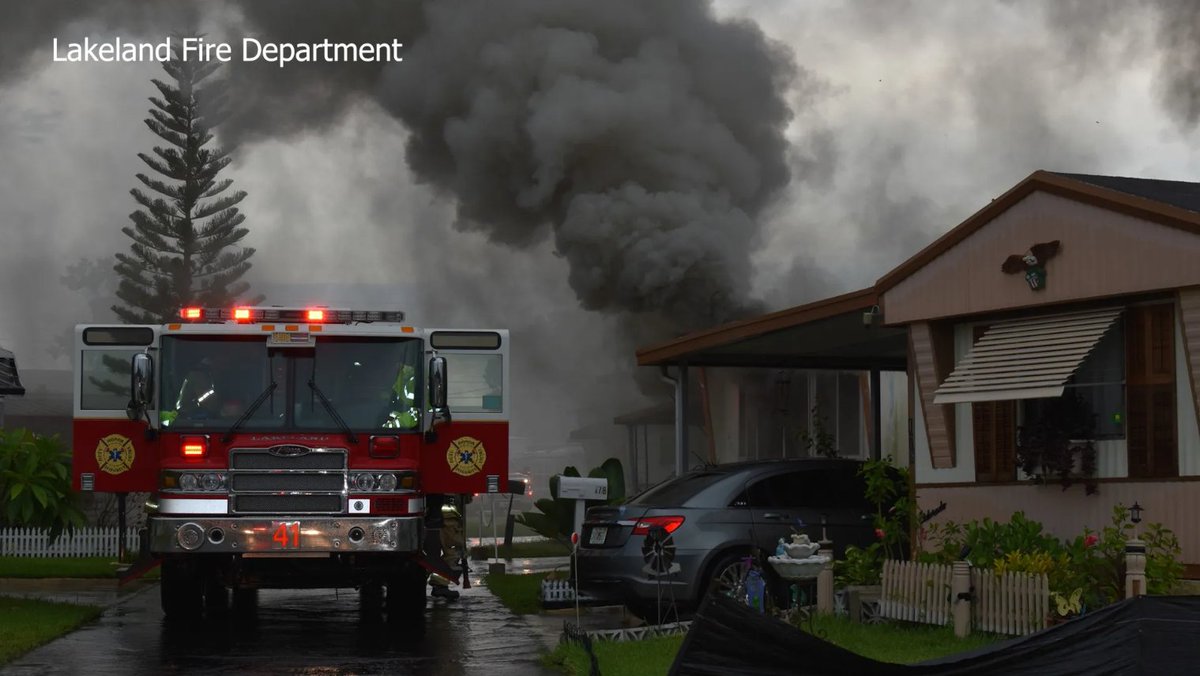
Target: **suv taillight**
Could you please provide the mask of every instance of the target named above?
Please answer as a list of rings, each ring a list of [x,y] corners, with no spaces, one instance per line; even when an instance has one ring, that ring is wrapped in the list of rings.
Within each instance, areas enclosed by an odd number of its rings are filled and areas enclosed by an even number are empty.
[[[649,517],[643,517],[636,522],[633,531],[632,535],[647,535],[652,528],[657,527],[662,527],[668,534],[673,532],[681,526],[685,519],[683,516],[653,516]]]

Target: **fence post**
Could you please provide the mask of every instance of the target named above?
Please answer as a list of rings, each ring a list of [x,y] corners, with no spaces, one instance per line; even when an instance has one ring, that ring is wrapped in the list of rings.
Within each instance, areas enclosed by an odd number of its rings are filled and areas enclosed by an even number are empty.
[[[1145,543],[1138,538],[1127,541],[1125,549],[1125,598],[1131,598],[1146,594],[1146,581],[1145,568],[1146,564]]]
[[[970,573],[969,564],[965,561],[955,561],[953,565],[953,570],[951,588],[954,625],[954,632],[956,636],[961,638],[969,635],[971,627],[971,606]]]
[[[821,614],[833,614],[834,610],[833,568],[832,564],[833,556],[832,543],[828,540],[823,539],[819,541],[820,547],[818,556],[828,557],[817,577],[817,612]]]

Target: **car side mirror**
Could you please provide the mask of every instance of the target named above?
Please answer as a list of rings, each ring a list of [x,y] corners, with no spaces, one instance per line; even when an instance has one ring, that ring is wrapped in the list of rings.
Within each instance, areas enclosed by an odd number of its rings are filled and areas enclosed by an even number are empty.
[[[127,407],[127,415],[132,420],[137,420],[142,417],[151,404],[153,388],[153,360],[146,352],[133,355],[131,362],[130,401]]]
[[[448,371],[446,359],[440,356],[431,358],[429,365],[430,374],[429,389],[430,406],[433,415],[432,426],[451,422],[451,413],[447,403],[447,393]]]

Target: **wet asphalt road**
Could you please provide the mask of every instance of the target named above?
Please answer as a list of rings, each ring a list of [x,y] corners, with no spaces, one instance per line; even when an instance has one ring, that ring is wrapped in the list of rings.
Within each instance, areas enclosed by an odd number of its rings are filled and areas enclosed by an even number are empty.
[[[430,601],[423,636],[391,624],[379,616],[360,613],[358,594],[352,590],[262,590],[255,611],[190,626],[172,626],[163,622],[157,585],[150,585],[112,605],[97,622],[31,652],[0,670],[0,674],[156,675],[161,674],[389,674],[443,676],[468,675],[550,674],[537,661],[544,642],[538,630],[507,610],[483,587],[472,587],[456,602]]]

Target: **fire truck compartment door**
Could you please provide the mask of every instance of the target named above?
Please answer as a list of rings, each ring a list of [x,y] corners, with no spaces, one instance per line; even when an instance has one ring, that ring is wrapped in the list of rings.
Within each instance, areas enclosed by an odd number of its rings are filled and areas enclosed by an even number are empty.
[[[131,422],[125,409],[130,400],[131,363],[133,355],[150,350],[152,357],[156,356],[160,327],[147,325],[108,325],[76,325],[73,361],[73,482],[77,490],[107,492],[131,492],[152,491],[157,487],[159,470],[158,442],[148,440],[146,418]],[[158,418],[158,401],[155,393],[147,413],[152,421]],[[156,393],[160,365],[155,361],[151,390]]]
[[[428,329],[426,333],[429,357],[442,356],[447,361],[447,398],[452,422],[436,426],[432,439],[423,444],[421,466],[423,490],[428,493],[473,493],[504,492],[507,487],[509,444],[508,428],[511,409],[510,384],[509,334],[507,330],[477,330]]]

